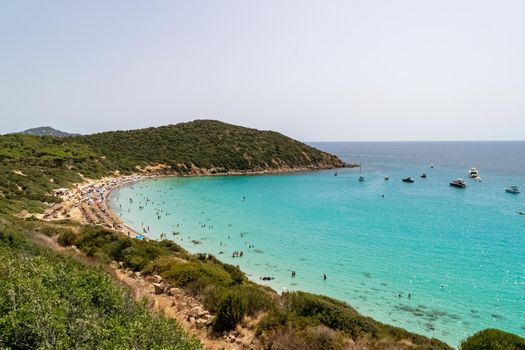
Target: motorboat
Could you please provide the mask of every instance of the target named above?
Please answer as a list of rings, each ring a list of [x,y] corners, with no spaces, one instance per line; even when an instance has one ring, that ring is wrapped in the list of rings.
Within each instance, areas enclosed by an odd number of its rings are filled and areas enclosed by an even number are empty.
[[[413,181],[415,180],[411,177],[408,177],[401,180],[404,182],[411,183],[415,182]]]
[[[419,176],[422,178],[426,178],[428,176],[424,173],[423,173]]]
[[[479,177],[479,173],[477,169],[478,168],[472,167],[471,167],[468,173],[468,175],[470,178],[474,178],[474,179]]]
[[[389,176],[388,175],[384,177],[384,181],[385,179],[386,181],[390,180]]]
[[[450,182],[450,186],[461,188],[465,188],[467,185],[464,179],[460,178],[457,179]]]
[[[514,186],[510,186],[504,190],[508,193],[517,194],[521,193],[520,192],[520,190],[518,186],[512,185]]]

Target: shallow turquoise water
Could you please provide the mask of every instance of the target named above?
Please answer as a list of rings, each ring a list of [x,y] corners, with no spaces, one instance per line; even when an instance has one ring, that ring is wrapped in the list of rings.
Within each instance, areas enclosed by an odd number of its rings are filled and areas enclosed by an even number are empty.
[[[158,238],[161,231],[192,252],[210,252],[224,261],[238,265],[255,280],[271,275],[274,280],[265,283],[278,290],[305,290],[345,300],[361,312],[384,322],[401,326],[418,333],[444,340],[453,345],[481,328],[493,327],[525,335],[525,216],[516,215],[516,210],[525,210],[525,194],[513,195],[503,192],[510,183],[525,186],[524,178],[518,173],[506,174],[480,169],[483,182],[468,181],[469,186],[463,190],[450,187],[447,182],[466,173],[468,169],[451,165],[429,168],[428,164],[407,160],[391,162],[359,154],[366,162],[363,168],[366,182],[357,182],[358,169],[338,170],[339,176],[330,171],[269,176],[206,177],[196,178],[167,178],[143,181],[114,192],[110,198],[113,208],[130,225],[138,230],[150,225],[150,238]],[[413,176],[417,182],[410,184],[400,182],[405,176]],[[245,252],[242,258],[231,258],[234,250]],[[417,176],[424,171],[428,176],[425,180]],[[200,240],[202,244],[194,245],[190,240]],[[296,277],[291,278],[291,270],[296,270]],[[382,179],[388,173],[390,181]]]

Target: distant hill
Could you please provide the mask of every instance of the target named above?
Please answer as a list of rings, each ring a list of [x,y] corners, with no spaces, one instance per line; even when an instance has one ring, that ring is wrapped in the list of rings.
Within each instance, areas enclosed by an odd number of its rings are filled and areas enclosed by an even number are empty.
[[[48,136],[61,137],[76,136],[79,134],[73,134],[61,131],[48,126],[44,126],[46,127],[40,127],[28,129],[22,132],[24,134],[38,136]]]

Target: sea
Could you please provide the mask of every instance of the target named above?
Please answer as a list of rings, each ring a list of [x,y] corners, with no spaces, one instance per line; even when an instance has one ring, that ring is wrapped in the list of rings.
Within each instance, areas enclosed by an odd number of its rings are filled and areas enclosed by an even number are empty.
[[[321,294],[345,301],[360,312],[382,322],[402,327],[425,336],[437,338],[457,347],[463,339],[482,329],[495,328],[525,336],[525,214],[525,194],[511,194],[504,190],[511,185],[518,185],[525,191],[525,141],[485,142],[357,142],[309,143],[315,147],[335,154],[347,162],[361,164],[361,168],[354,168],[258,176],[173,177],[146,180],[122,187],[110,195],[110,204],[128,225],[140,232],[149,226],[149,238],[158,239],[162,233],[191,252],[211,253],[221,260],[239,266],[253,281],[270,286],[278,292],[300,290]],[[467,176],[470,167],[477,167],[482,182],[475,181]],[[467,188],[455,188],[448,184],[456,178],[465,178]],[[405,177],[413,177],[414,183],[402,182]],[[243,251],[241,258],[232,253]],[[360,174],[366,179],[358,182]]]

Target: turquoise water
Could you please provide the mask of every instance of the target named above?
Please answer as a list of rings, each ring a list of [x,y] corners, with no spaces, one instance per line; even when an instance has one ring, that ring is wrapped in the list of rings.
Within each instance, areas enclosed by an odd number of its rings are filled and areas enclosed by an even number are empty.
[[[525,209],[525,193],[517,195],[505,193],[504,188],[514,183],[525,189],[522,164],[509,166],[507,172],[501,170],[502,157],[483,150],[472,151],[480,154],[475,165],[461,157],[455,162],[443,154],[443,145],[424,145],[431,156],[411,154],[410,146],[397,148],[386,144],[318,144],[322,148],[335,152],[348,161],[362,161],[366,182],[358,182],[359,170],[353,169],[326,171],[282,175],[184,178],[166,178],[139,182],[114,192],[110,199],[114,210],[131,226],[139,230],[150,225],[150,238],[158,238],[162,232],[192,252],[210,252],[226,262],[239,265],[252,279],[278,290],[304,290],[331,296],[348,302],[362,313],[418,333],[444,340],[455,346],[463,339],[478,330],[492,326],[525,336],[525,216],[516,215],[516,211]],[[483,182],[469,181],[466,189],[451,188],[448,181],[466,174],[471,165],[478,166]],[[400,182],[406,176],[414,176],[415,184]],[[243,257],[232,258],[233,251],[243,251]],[[521,152],[524,144],[517,148],[506,146],[512,152]],[[275,277],[270,281],[260,281],[261,276]],[[426,179],[418,177],[421,172],[428,174]],[[384,181],[384,175],[390,175],[390,181]],[[291,277],[291,270],[296,270],[296,277]],[[196,246],[190,240],[199,240]]]

